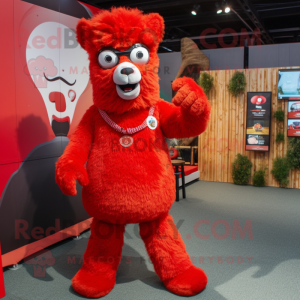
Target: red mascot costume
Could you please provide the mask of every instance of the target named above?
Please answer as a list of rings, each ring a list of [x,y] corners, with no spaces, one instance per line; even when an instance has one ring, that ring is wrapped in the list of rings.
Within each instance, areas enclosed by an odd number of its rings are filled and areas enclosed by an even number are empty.
[[[114,288],[117,270],[121,257],[125,225],[129,223],[139,223],[141,236],[156,272],[168,290],[179,295],[189,296],[197,294],[204,289],[207,283],[207,278],[204,272],[193,265],[171,217],[168,212],[175,199],[175,185],[174,174],[165,138],[182,138],[200,135],[205,130],[210,116],[210,105],[202,89],[190,78],[178,78],[173,83],[173,88],[177,93],[171,104],[159,98],[158,69],[159,61],[157,53],[158,45],[162,41],[164,32],[164,22],[162,17],[155,13],[144,15],[137,9],[113,8],[109,11],[102,11],[90,20],[81,19],[77,26],[77,38],[80,44],[88,52],[90,63],[90,77],[93,87],[93,97],[94,105],[87,110],[56,166],[56,180],[62,191],[68,195],[76,195],[76,180],[83,186],[82,197],[85,209],[94,218],[91,227],[91,236],[89,240],[82,267],[72,280],[72,285],[75,291],[86,297],[97,298],[107,294]]]

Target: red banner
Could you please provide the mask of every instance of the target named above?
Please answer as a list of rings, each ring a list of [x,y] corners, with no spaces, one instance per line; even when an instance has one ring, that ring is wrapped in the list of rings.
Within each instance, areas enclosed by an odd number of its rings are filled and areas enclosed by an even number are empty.
[[[298,112],[288,112],[288,119],[300,119],[300,111],[296,111]]]
[[[249,151],[249,150],[254,151],[268,151],[268,148],[270,147],[266,146],[258,146],[246,145],[246,150]]]
[[[288,129],[288,136],[291,137],[299,137],[300,135],[300,129]]]

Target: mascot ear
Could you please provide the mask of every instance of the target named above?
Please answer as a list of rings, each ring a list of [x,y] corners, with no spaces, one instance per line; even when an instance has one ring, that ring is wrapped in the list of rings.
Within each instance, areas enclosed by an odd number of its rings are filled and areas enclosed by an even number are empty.
[[[144,16],[145,19],[146,29],[149,33],[153,32],[157,36],[154,36],[152,37],[153,41],[151,42],[157,43],[157,44],[161,42],[163,38],[164,34],[164,31],[165,27],[163,18],[157,13],[150,13],[150,14]]]
[[[76,28],[77,36],[77,40],[81,46],[82,48],[86,50],[85,45],[86,47],[86,41],[88,38],[88,36],[91,32],[91,26],[90,21],[89,21],[84,18],[82,18],[78,23]]]

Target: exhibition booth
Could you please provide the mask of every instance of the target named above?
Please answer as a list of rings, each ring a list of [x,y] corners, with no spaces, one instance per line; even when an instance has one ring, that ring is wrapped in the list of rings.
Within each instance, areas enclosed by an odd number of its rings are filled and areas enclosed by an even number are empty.
[[[82,186],[76,182],[77,194],[72,196],[62,192],[55,175],[57,161],[63,154],[82,117],[93,103],[93,87],[90,79],[89,54],[76,40],[75,29],[80,18],[90,19],[101,10],[81,1],[40,1],[2,0],[0,4],[0,17],[2,24],[6,24],[2,36],[6,46],[1,48],[1,65],[4,71],[0,75],[1,86],[0,118],[0,186],[0,298],[5,296],[3,269],[17,271],[21,264],[33,264],[33,259],[42,251],[70,238],[77,240],[90,229],[93,219],[82,202]],[[244,48],[200,50],[191,39],[183,39],[181,52],[159,53],[160,65],[158,72],[160,79],[160,97],[170,104],[176,95],[171,83],[185,76],[193,79],[204,91],[211,108],[210,119],[205,131],[199,135],[176,138],[166,136],[170,165],[166,164],[165,168],[175,179],[177,198],[182,211],[189,202],[180,198],[179,189],[184,191],[183,198],[189,198],[189,188],[199,181],[226,183],[234,183],[242,187],[248,185],[281,188],[300,189],[300,159],[298,153],[300,149],[300,60],[295,64],[275,64],[268,66],[255,65],[257,45],[250,49],[250,62],[244,67]],[[153,165],[149,164],[144,171],[151,180]],[[123,149],[132,145],[132,139],[127,146],[127,141],[119,141]],[[217,59],[224,54],[225,59],[221,64]],[[258,46],[264,51],[269,52],[268,46]],[[114,184],[108,181],[104,183],[110,188]],[[158,165],[165,160],[160,161],[152,162]],[[102,166],[102,162],[96,161],[96,165]],[[159,189],[168,189],[160,184]],[[182,161],[178,165],[173,160]],[[166,133],[172,129],[164,128]],[[170,122],[170,127],[177,125]],[[49,258],[48,267],[52,263]],[[220,213],[219,219],[224,219]]]

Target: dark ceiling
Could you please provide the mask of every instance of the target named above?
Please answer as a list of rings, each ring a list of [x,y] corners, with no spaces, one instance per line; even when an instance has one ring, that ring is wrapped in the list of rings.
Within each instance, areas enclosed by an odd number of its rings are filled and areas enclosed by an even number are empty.
[[[234,46],[237,47],[243,45],[246,34],[251,38],[253,30],[260,32],[261,44],[271,44],[300,42],[300,1],[283,0],[279,1],[273,0],[238,0],[226,1],[226,4],[232,9],[229,13],[216,14],[216,2],[222,7],[225,2],[221,1],[207,0],[182,0],[166,1],[156,0],[150,1],[140,0],[136,1],[130,0],[124,0],[120,1],[112,0],[80,0],[103,9],[108,9],[112,6],[116,6],[137,7],[146,13],[157,12],[164,17],[166,27],[164,41],[160,44],[159,52],[180,51],[180,39],[184,37],[190,37],[196,42],[200,49],[230,47]],[[200,5],[197,15],[190,14],[195,5]],[[205,34],[205,29],[210,29],[211,33]],[[254,44],[258,43],[258,37],[254,40]],[[230,29],[222,32],[223,29]],[[224,37],[221,33],[225,33]]]

